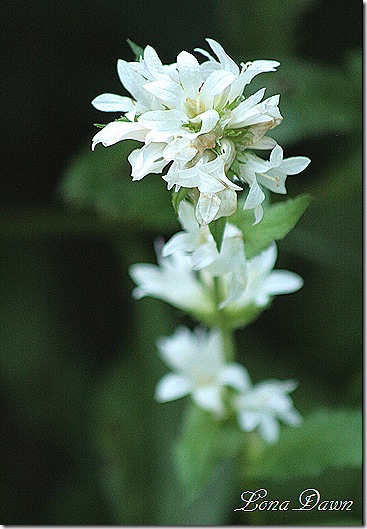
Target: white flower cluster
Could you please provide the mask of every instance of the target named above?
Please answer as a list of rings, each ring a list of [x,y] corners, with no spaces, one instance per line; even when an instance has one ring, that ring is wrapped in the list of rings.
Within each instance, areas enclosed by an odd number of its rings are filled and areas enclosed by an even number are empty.
[[[230,223],[226,225],[223,242],[219,253],[208,226],[199,226],[196,220],[193,206],[184,200],[179,207],[179,219],[184,231],[177,233],[163,246],[157,247],[158,266],[146,263],[133,265],[129,271],[138,286],[134,291],[135,297],[140,298],[148,295],[159,298],[197,316],[199,320],[215,317],[219,309],[231,316],[243,313],[250,309],[261,311],[270,301],[274,295],[292,293],[300,289],[303,283],[301,277],[293,272],[282,270],[273,270],[277,254],[275,243],[259,255],[247,260],[245,256],[244,243],[241,231]],[[220,278],[220,300],[215,289],[214,278]]]
[[[226,224],[222,246],[219,252],[208,227],[199,225],[196,219],[193,205],[183,200],[179,207],[179,219],[183,230],[175,234],[165,245],[161,244],[157,250],[159,264],[134,264],[129,271],[137,286],[134,291],[135,297],[151,296],[159,298],[194,315],[201,321],[205,321],[214,327],[219,312],[227,318],[228,328],[234,329],[248,311],[251,315],[260,313],[274,295],[294,292],[302,287],[303,281],[297,274],[283,270],[273,270],[276,259],[276,248],[275,243],[259,255],[247,260],[241,231],[230,223]],[[161,339],[158,346],[163,359],[173,371],[162,378],[156,389],[157,401],[169,401],[190,394],[197,405],[212,412],[220,418],[225,412],[224,399],[227,385],[236,392],[231,401],[231,407],[237,414],[239,426],[246,432],[258,428],[261,436],[268,442],[276,442],[278,435],[278,419],[295,426],[300,420],[300,416],[294,409],[288,393],[296,387],[292,382],[269,381],[252,387],[247,371],[239,364],[225,361],[223,346],[220,332],[215,328],[207,332],[201,328],[192,333],[186,328],[179,328],[172,337]]]
[[[273,443],[277,441],[279,434],[279,428],[278,419],[293,427],[301,423],[301,417],[297,410],[293,407],[293,403],[288,393],[295,389],[296,385],[293,381],[284,381],[270,380],[252,386],[249,375],[244,367],[234,362],[230,363],[225,361],[223,347],[219,331],[213,329],[206,333],[201,327],[192,332],[188,328],[180,327],[171,337],[161,339],[158,344],[162,358],[173,371],[165,375],[158,383],[155,396],[159,402],[171,401],[190,394],[197,405],[214,413],[217,417],[221,417],[225,409],[223,400],[226,392],[225,386],[233,388],[236,393],[231,399],[232,408],[236,411],[239,427],[248,432],[258,428],[260,436],[268,443]]]
[[[99,143],[109,146],[125,139],[134,139],[144,143],[142,148],[134,150],[129,156],[133,180],[139,180],[150,173],[161,173],[169,188],[189,188],[195,203],[195,215],[200,225],[205,225],[220,217],[233,215],[237,207],[237,192],[243,189],[238,183],[247,183],[250,189],[243,209],[254,209],[255,222],[260,222],[262,215],[262,203],[265,197],[261,186],[277,193],[286,193],[285,182],[287,175],[297,174],[307,167],[310,160],[305,157],[283,158],[282,148],[265,134],[282,122],[282,117],[278,108],[279,94],[263,100],[265,88],[247,97],[243,95],[246,87],[257,74],[274,71],[279,65],[278,61],[258,60],[238,66],[215,40],[206,39],[217,59],[204,50],[195,49],[207,59],[200,64],[194,55],[183,50],[177,57],[177,63],[164,66],[152,46],[147,46],[139,62],[118,61],[117,68],[120,81],[133,98],[106,93],[95,98],[92,103],[96,109],[108,112],[119,112],[122,116],[104,127],[93,138],[92,149]],[[269,159],[265,160],[254,153],[258,150],[271,151]]]

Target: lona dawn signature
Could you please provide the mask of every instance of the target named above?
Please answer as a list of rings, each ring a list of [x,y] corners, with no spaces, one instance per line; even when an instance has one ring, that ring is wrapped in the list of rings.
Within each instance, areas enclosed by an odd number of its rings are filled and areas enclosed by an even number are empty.
[[[291,500],[268,499],[268,490],[261,488],[255,491],[245,491],[240,495],[241,499],[244,503],[242,507],[233,510],[238,511],[253,511],[257,510],[264,511],[286,511],[290,510],[297,511],[307,511],[315,509],[321,511],[351,511],[354,501],[350,500],[323,499],[319,491],[313,488],[306,489],[301,492],[298,497],[298,503],[291,507]]]

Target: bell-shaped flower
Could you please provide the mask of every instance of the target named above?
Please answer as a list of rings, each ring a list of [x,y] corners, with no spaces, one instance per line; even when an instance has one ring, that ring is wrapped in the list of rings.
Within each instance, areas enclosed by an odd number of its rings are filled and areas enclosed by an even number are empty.
[[[286,381],[272,380],[268,380],[255,385],[248,384],[248,387],[242,392],[240,396],[234,398],[233,404],[237,412],[237,418],[240,428],[247,432],[257,429],[261,437],[268,443],[274,443],[278,440],[280,428],[279,421],[291,426],[298,426],[302,421],[301,415],[294,407],[293,402],[289,395],[297,386],[295,382],[290,380]]]
[[[244,209],[254,209],[255,220],[255,224],[261,220],[263,213],[262,203],[265,199],[265,195],[260,186],[262,186],[276,193],[282,194],[286,193],[285,183],[287,176],[297,174],[304,170],[309,164],[311,160],[307,157],[291,157],[283,160],[283,149],[277,144],[271,152],[269,160],[264,160],[253,153],[244,151],[238,155],[240,169],[239,176],[241,180],[247,183],[250,187],[249,193],[244,204]]]
[[[224,413],[223,392],[225,386],[230,386],[238,391],[243,391],[249,384],[247,371],[239,364],[225,361],[223,345],[220,333],[216,328],[206,331],[202,328],[197,328],[193,333],[187,327],[181,327],[170,337],[161,339],[158,344],[161,356],[165,363],[171,368],[172,372],[165,375],[159,382],[156,388],[155,397],[160,403],[174,400],[190,394],[197,405],[220,416]]]
[[[258,307],[265,307],[274,295],[286,294],[295,292],[303,286],[303,280],[299,275],[293,272],[285,270],[274,270],[277,257],[277,251],[276,244],[272,243],[267,249],[258,255],[246,261],[246,285],[242,292],[231,304],[229,308],[234,309],[238,309],[245,308],[251,305]]]

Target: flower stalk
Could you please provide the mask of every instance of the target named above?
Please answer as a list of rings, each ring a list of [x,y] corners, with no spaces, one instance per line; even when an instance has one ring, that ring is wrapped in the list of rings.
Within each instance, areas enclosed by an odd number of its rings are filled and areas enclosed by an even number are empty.
[[[271,209],[270,200],[265,200],[265,191],[286,194],[286,176],[298,174],[308,166],[310,158],[299,156],[284,159],[283,150],[268,133],[283,121],[278,107],[280,95],[274,95],[264,99],[265,88],[246,96],[247,87],[258,74],[276,71],[280,64],[272,60],[249,61],[239,67],[216,40],[206,39],[215,57],[205,50],[195,49],[205,59],[201,64],[195,56],[185,51],[178,54],[175,64],[163,65],[152,46],[139,51],[139,60],[134,62],[118,61],[118,74],[122,83],[132,97],[106,93],[95,98],[92,103],[96,109],[107,112],[118,112],[120,116],[100,130],[93,138],[92,149],[101,142],[105,147],[126,139],[139,140],[143,145],[129,154],[133,181],[139,181],[150,173],[160,174],[173,194],[173,204],[182,228],[167,241],[156,243],[158,265],[143,263],[132,265],[130,273],[137,286],[133,292],[135,297],[153,296],[181,309],[202,324],[193,331],[181,326],[172,336],[163,338],[157,343],[160,356],[171,370],[157,384],[155,398],[161,403],[190,395],[196,407],[211,413],[217,421],[235,416],[239,429],[246,433],[253,452],[258,445],[258,434],[266,443],[276,443],[279,433],[279,421],[295,427],[302,421],[289,395],[298,385],[293,381],[268,380],[253,385],[245,367],[236,362],[235,329],[244,327],[269,307],[274,296],[298,291],[303,286],[303,279],[292,271],[274,270],[277,256],[276,240],[283,238],[299,219],[305,208],[304,200]],[[243,194],[242,211],[239,211],[237,197]],[[253,218],[249,221],[244,210],[251,210]]]

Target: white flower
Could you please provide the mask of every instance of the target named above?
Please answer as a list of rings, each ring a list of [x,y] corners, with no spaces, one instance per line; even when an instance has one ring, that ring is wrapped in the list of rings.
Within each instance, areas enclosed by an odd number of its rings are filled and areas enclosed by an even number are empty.
[[[184,396],[190,394],[197,405],[203,408],[214,412],[218,415],[222,414],[224,410],[222,399],[223,388],[227,385],[232,387],[239,391],[244,390],[248,385],[248,375],[245,369],[239,364],[225,362],[222,341],[219,331],[214,329],[207,331],[199,327],[194,333],[182,326],[170,338],[163,338],[159,341],[158,346],[162,358],[173,371],[162,378],[157,386],[155,394],[156,399],[161,402],[171,401]]]
[[[270,380],[259,383],[253,387],[249,385],[240,396],[236,397],[234,401],[234,406],[237,410],[237,417],[240,428],[248,432],[258,428],[261,436],[267,443],[275,443],[279,435],[279,426],[278,421],[280,420],[289,425],[296,426],[300,424],[302,419],[299,413],[293,406],[292,399],[287,395],[297,387],[297,383],[290,380],[286,381]]]
[[[303,280],[298,274],[285,270],[273,270],[277,256],[277,248],[275,242],[260,254],[246,261],[246,278],[247,276],[246,286],[242,293],[242,295],[238,297],[231,303],[231,307],[238,308],[248,306],[252,304],[258,307],[262,307],[266,306],[274,295],[286,294],[295,292],[303,286]]]
[[[223,245],[220,254],[216,249],[214,241],[207,227],[195,227],[192,215],[192,208],[189,204],[182,209],[190,214],[182,216],[186,232],[179,232],[162,248],[157,246],[158,265],[144,263],[132,265],[130,274],[138,286],[133,292],[135,297],[152,296],[163,300],[196,316],[199,320],[210,322],[216,317],[218,310],[223,310],[229,319],[234,319],[234,328],[240,322],[248,320],[246,315],[249,309],[252,317],[261,312],[275,295],[291,293],[300,289],[303,284],[302,278],[296,273],[284,270],[273,270],[276,260],[277,252],[275,242],[266,250],[251,259],[246,260],[243,248],[243,242],[234,226],[229,225],[226,229]],[[219,277],[222,300],[218,303],[214,287],[213,277]]]
[[[118,74],[123,85],[131,94],[132,98],[111,94],[102,94],[91,102],[99,110],[124,114],[121,118],[109,124],[95,135],[92,144],[93,150],[98,143],[108,146],[125,139],[134,139],[145,143],[142,147],[133,151],[129,157],[133,180],[139,180],[150,173],[161,173],[168,168],[167,174],[162,174],[170,189],[184,187],[198,190],[195,214],[199,223],[205,225],[222,216],[229,216],[237,210],[237,192],[243,189],[231,180],[229,171],[238,154],[247,149],[266,149],[274,147],[274,141],[264,137],[267,131],[278,125],[282,119],[278,108],[279,96],[273,96],[262,101],[266,89],[260,90],[250,97],[244,98],[243,91],[256,74],[275,70],[280,63],[273,61],[256,61],[244,64],[239,68],[218,43],[211,39],[206,39],[219,61],[200,49],[207,59],[202,64],[191,54],[183,50],[177,57],[177,62],[172,65],[163,65],[154,49],[150,45],[145,48],[143,58],[138,62],[118,61]]]
[[[210,290],[202,283],[198,279],[192,268],[190,257],[178,252],[167,257],[161,257],[161,246],[157,245],[156,249],[158,262],[158,266],[146,263],[136,264],[130,268],[130,274],[138,286],[134,289],[133,294],[137,299],[146,296],[152,296],[163,300],[177,307],[192,313],[200,315],[209,315],[215,312],[215,307]]]
[[[261,204],[265,198],[265,196],[259,184],[276,193],[285,194],[286,192],[285,183],[287,176],[297,174],[304,170],[309,164],[311,160],[307,157],[291,157],[287,159],[283,159],[283,149],[278,145],[272,149],[269,161],[260,158],[254,154],[248,153],[243,153],[238,156],[240,163],[240,171],[238,176],[250,185],[250,190],[244,205],[244,209],[254,209],[255,219],[255,224],[259,222],[263,215],[263,210]]]
[[[221,249],[219,253],[213,237],[210,232],[208,226],[200,226],[195,217],[193,206],[186,201],[182,201],[179,206],[178,216],[181,224],[185,231],[176,234],[163,246],[163,257],[177,252],[181,252],[190,255],[192,260],[192,269],[197,270],[204,270],[213,277],[220,277],[227,276],[226,281],[228,285],[228,297],[221,303],[220,308],[241,297],[244,291],[246,283],[247,269],[242,232],[230,223],[226,223]]]

